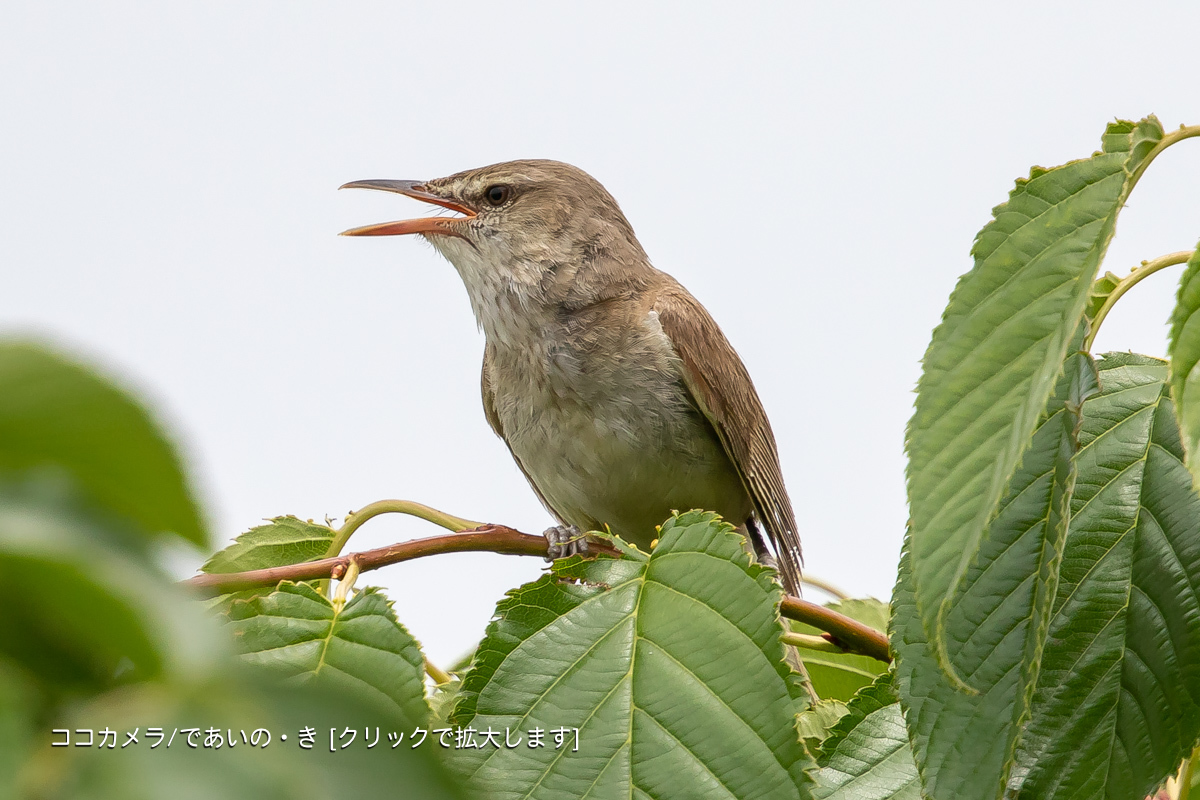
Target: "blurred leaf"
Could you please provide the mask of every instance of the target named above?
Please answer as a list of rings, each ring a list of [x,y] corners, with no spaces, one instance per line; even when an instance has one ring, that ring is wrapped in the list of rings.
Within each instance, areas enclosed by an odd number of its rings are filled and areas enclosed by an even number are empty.
[[[149,800],[167,797],[177,800],[324,800],[331,797],[406,797],[452,800],[464,797],[437,762],[433,737],[414,749],[411,744],[412,727],[391,705],[366,702],[358,695],[327,686],[281,687],[277,682],[225,675],[195,686],[143,685],[104,695],[53,727],[115,731],[116,748],[49,748],[49,732],[39,732],[40,760],[27,774],[30,793],[47,799],[90,798],[97,800]],[[256,747],[244,739],[260,728],[270,732],[270,744]],[[300,732],[306,727],[314,730],[312,749],[301,749]],[[163,727],[163,739],[157,747],[147,733],[147,727]],[[194,748],[188,747],[186,728],[200,728]],[[137,743],[124,747],[128,733],[136,731]],[[388,734],[403,735],[394,748]]]
[[[871,684],[877,676],[887,671],[889,665],[868,656],[849,653],[835,653],[804,648],[796,648],[812,681],[815,692],[822,700],[831,699],[847,702],[863,687]],[[887,604],[873,598],[851,599],[828,603],[828,607],[886,634],[889,610]],[[820,636],[821,630],[792,620],[791,627],[795,632]]]
[[[301,681],[322,680],[359,693],[372,702],[391,703],[411,725],[427,725],[431,710],[425,697],[424,660],[418,644],[396,618],[390,601],[375,588],[363,589],[341,608],[306,585],[284,582],[271,594],[232,605],[229,624],[245,660],[298,677]]]
[[[820,768],[814,775],[817,782],[815,797],[833,800],[921,800],[919,777],[908,742],[903,716],[889,676],[880,676],[875,682],[858,693],[849,705],[847,714],[839,721],[823,744],[819,762]]]
[[[211,663],[223,651],[196,605],[177,593],[154,567],[124,549],[104,546],[121,537],[104,528],[113,521],[101,515],[80,510],[67,499],[42,492],[37,484],[18,486],[0,484],[0,603],[6,610],[0,617],[0,652],[17,662],[44,683],[77,690],[102,689],[120,680],[155,678],[171,672],[190,672]]]
[[[1188,261],[1181,279],[1171,323],[1169,355],[1170,359],[1170,387],[1187,457],[1187,463],[1194,477],[1200,482],[1200,312],[1200,248]]]
[[[543,796],[581,797],[809,797],[810,783],[804,772],[812,764],[798,741],[795,714],[803,705],[803,689],[785,664],[777,606],[782,593],[765,568],[751,562],[733,528],[709,513],[690,512],[668,520],[648,562],[601,560],[556,565],[554,579],[585,583],[579,591],[560,591],[545,578],[512,593],[503,601],[464,683],[463,707],[474,710],[469,725],[476,730],[546,731],[547,746],[453,751],[453,761],[474,788],[487,796]],[[565,747],[555,749],[551,731],[568,728]],[[579,728],[579,750],[573,750],[575,728]]]
[[[18,797],[17,783],[19,772],[33,747],[33,741],[37,728],[35,721],[41,698],[37,687],[30,676],[17,668],[15,664],[0,658],[0,797]]]
[[[994,220],[979,233],[973,249],[975,267],[960,279],[928,349],[907,439],[912,581],[916,609],[939,664],[949,670],[965,638],[946,633],[947,617],[968,585],[968,574],[979,559],[989,521],[993,518],[1050,397],[1070,342],[1080,322],[1091,286],[1131,186],[1130,175],[1162,136],[1162,128],[1153,116],[1139,123],[1110,123],[1103,138],[1103,152],[1050,170],[1035,168],[994,211]]]
[[[430,729],[452,725],[450,719],[456,705],[459,701],[461,696],[462,681],[454,677],[451,681],[438,685],[429,701],[431,712],[429,725]]]
[[[58,469],[69,475],[100,507],[133,520],[150,535],[172,532],[195,544],[206,547],[207,533],[176,453],[161,428],[140,403],[89,368],[32,343],[11,340],[0,344],[0,472]]]
[[[1039,800],[1144,797],[1180,764],[1200,735],[1200,503],[1186,468],[1162,361],[1132,354],[1109,353],[1098,363],[1102,393],[1085,402],[1071,523],[1062,563],[1061,576],[1031,719],[1024,734],[1010,788],[1015,795]]]
[[[336,532],[328,526],[304,521],[292,516],[282,516],[271,519],[268,524],[252,528],[238,536],[233,543],[215,554],[201,567],[201,571],[209,573],[232,573],[301,563],[326,557]]]
[[[959,644],[953,651],[954,667],[973,687],[974,693],[962,692],[939,667],[914,605],[910,550],[904,549],[894,600],[894,628],[891,639],[896,658],[895,675],[917,761],[921,764],[926,795],[932,798],[995,798],[1006,785],[1023,719],[1028,717],[1031,696],[1041,660],[1068,520],[1068,506],[1076,478],[1073,457],[1078,447],[1079,410],[1084,398],[1096,392],[1095,366],[1084,353],[1069,357],[1058,385],[984,540],[983,547],[944,625]]]
[[[219,615],[228,615],[234,604],[240,601],[248,601],[257,597],[266,596],[276,589],[272,587],[259,587],[241,590],[200,600],[201,605],[207,610]],[[314,582],[307,582],[310,586]]]

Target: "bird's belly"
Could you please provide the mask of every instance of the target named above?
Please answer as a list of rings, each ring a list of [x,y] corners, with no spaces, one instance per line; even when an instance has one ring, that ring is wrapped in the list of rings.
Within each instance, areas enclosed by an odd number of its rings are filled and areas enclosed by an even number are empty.
[[[708,422],[684,400],[681,387],[660,385],[630,389],[589,402],[548,392],[519,411],[508,404],[513,413],[501,421],[512,450],[553,511],[565,521],[586,530],[609,526],[613,532],[644,547],[657,536],[655,528],[675,510],[704,509],[717,511],[737,526],[749,515],[752,505],[739,477]]]

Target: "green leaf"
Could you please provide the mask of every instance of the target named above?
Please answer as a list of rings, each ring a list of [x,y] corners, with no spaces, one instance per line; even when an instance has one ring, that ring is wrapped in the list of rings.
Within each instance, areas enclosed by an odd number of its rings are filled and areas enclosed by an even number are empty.
[[[172,532],[199,546],[208,544],[205,527],[176,453],[161,428],[144,407],[124,391],[81,364],[32,343],[12,340],[0,344],[0,472],[59,471],[71,478],[101,507],[132,520],[149,535]]]
[[[921,800],[919,777],[908,741],[903,715],[889,676],[883,675],[859,692],[848,706],[848,713],[839,721],[823,744],[819,760],[820,769],[814,775],[817,782],[815,797],[830,800]]]
[[[232,573],[301,563],[326,557],[336,532],[328,526],[301,520],[293,516],[281,516],[269,520],[269,524],[255,527],[239,535],[232,544],[212,556],[201,568],[204,573]]]
[[[470,670],[463,677],[459,700],[450,718],[453,724],[464,727],[475,716],[479,694],[492,680],[496,670],[514,649],[545,627],[577,607],[583,602],[605,592],[613,583],[628,581],[644,567],[636,562],[603,560],[590,563],[578,557],[555,562],[554,570],[533,582],[509,591],[498,604],[495,614],[497,619],[489,625],[485,637],[476,650]],[[593,583],[575,582],[586,578]]]
[[[798,727],[800,736],[811,750],[817,748],[829,735],[835,724],[848,713],[847,703],[837,700],[822,700],[803,711],[798,717]]]
[[[946,620],[945,629],[959,645],[952,651],[953,669],[968,680],[975,691],[963,692],[939,667],[914,604],[911,550],[905,549],[893,602],[892,646],[896,656],[896,678],[917,760],[925,777],[925,793],[932,799],[996,798],[1008,779],[1022,722],[1027,717],[1045,637],[1068,520],[1067,507],[1075,480],[1074,463],[1081,404],[1096,388],[1095,367],[1085,354],[1072,355],[984,541],[984,546]]]
[[[18,485],[0,483],[0,607],[0,655],[7,656],[48,686],[71,691],[98,690],[135,679],[153,679],[192,671],[225,652],[205,621],[198,606],[178,593],[160,573],[137,552],[113,545],[124,538],[121,531],[111,531],[114,519],[48,489],[46,485],[37,482]]]
[[[390,601],[375,588],[363,589],[342,607],[319,594],[309,585],[284,582],[272,594],[233,604],[229,613],[235,638],[246,661],[277,670],[302,681],[321,680],[359,692],[369,700],[393,704],[410,724],[426,724],[431,714],[424,690],[424,660],[418,644],[394,616]]]
[[[1084,405],[1073,516],[1062,562],[1059,587],[1030,722],[1023,738],[1011,784],[1012,793],[1037,800],[1144,797],[1172,772],[1200,736],[1200,498],[1192,488],[1166,383],[1166,363],[1142,355],[1107,353],[1099,363],[1101,393]]]
[[[804,772],[812,763],[798,740],[795,715],[803,705],[803,689],[785,662],[777,607],[782,593],[765,568],[751,562],[733,528],[710,513],[690,512],[668,520],[647,562],[601,559],[555,567],[555,575],[511,593],[502,604],[464,684],[464,710],[471,709],[470,725],[474,730],[513,731],[524,738],[532,728],[546,731],[547,746],[454,750],[454,763],[476,790],[489,797],[705,797],[808,798],[811,785]],[[568,728],[565,746],[556,750],[549,731]],[[554,580],[584,582],[576,589],[558,592]],[[573,750],[575,728],[579,729],[579,750]]]
[[[1200,480],[1200,247],[1188,261],[1181,279],[1171,323],[1169,355],[1170,359],[1170,386],[1189,467],[1194,477]]]
[[[862,688],[872,683],[877,676],[887,671],[887,664],[870,657],[849,653],[839,653],[797,648],[811,679],[817,696],[823,699],[833,699],[847,702]],[[849,599],[826,604],[832,609],[886,634],[888,622],[888,605],[873,598],[860,599]],[[791,626],[795,632],[820,636],[821,631],[811,626],[792,621]]]
[[[947,635],[946,622],[979,557],[985,534],[1049,398],[1072,337],[1081,320],[1093,280],[1131,186],[1131,175],[1163,133],[1153,116],[1139,123],[1119,122],[1108,125],[1100,154],[1048,170],[1035,168],[994,212],[995,219],[978,234],[973,250],[975,267],[960,279],[924,359],[924,369],[907,438],[913,589],[923,626],[943,668],[951,669],[960,640]]]

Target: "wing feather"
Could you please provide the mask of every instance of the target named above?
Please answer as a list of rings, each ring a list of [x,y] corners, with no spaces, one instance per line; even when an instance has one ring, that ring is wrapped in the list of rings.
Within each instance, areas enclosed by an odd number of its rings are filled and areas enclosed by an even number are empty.
[[[774,544],[785,588],[792,594],[798,593],[802,560],[799,537],[792,507],[784,485],[775,439],[768,419],[745,366],[705,308],[679,285],[674,284],[657,293],[652,308],[682,363],[685,385],[699,408],[712,425],[751,496],[756,514]]]

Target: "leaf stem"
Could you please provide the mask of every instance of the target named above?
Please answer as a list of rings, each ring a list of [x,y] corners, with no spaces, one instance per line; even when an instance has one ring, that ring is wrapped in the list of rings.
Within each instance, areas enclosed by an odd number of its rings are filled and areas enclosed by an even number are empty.
[[[1197,759],[1200,758],[1200,747],[1197,747],[1184,762],[1178,774],[1177,781],[1177,793],[1174,800],[1188,800]]]
[[[1200,125],[1188,126],[1181,125],[1178,129],[1165,134],[1142,160],[1130,175],[1128,182],[1127,195],[1132,191],[1152,161],[1166,149],[1177,142],[1200,135]]]
[[[817,651],[837,653],[846,653],[846,650],[823,636],[804,634],[789,631],[784,633],[781,638],[785,645]]]
[[[428,658],[424,658],[424,663],[425,671],[434,682],[435,684],[440,686],[448,683],[453,679],[451,675],[435,665]]]
[[[1090,330],[1083,345],[1085,351],[1090,352],[1095,338],[1101,324],[1119,299],[1135,285],[1148,276],[1167,267],[1188,262],[1194,251],[1178,251],[1147,261],[1143,261],[1140,266],[1132,269],[1130,274],[1120,280],[1098,310],[1090,326]]]
[[[360,573],[360,568],[357,560],[351,558],[347,567],[338,584],[332,603],[336,611],[340,612],[344,605]]]
[[[339,555],[352,534],[368,520],[385,513],[401,513],[417,517],[452,531],[462,531],[480,528],[483,524],[456,517],[416,502],[392,499],[373,502],[359,510],[348,514],[342,526],[338,529],[327,553],[330,557]]]
[[[802,584],[810,586],[826,594],[839,600],[847,600],[851,597],[844,591],[830,582],[806,572],[802,575],[801,580]]]

